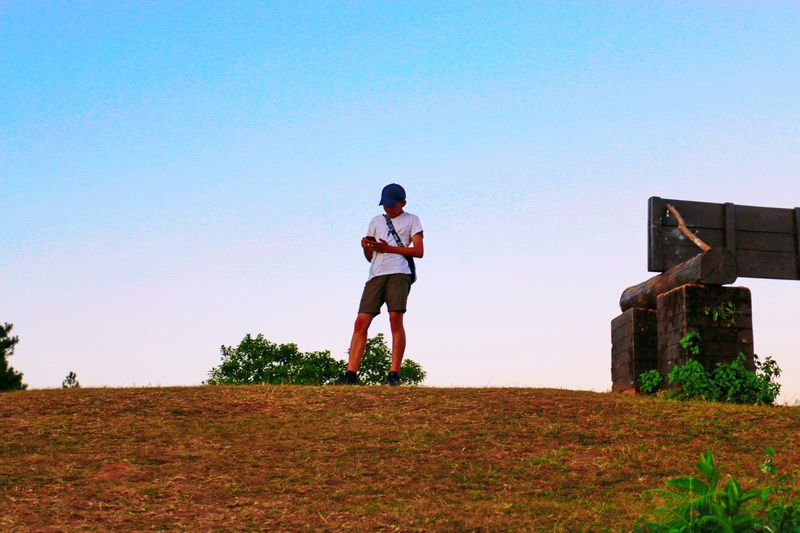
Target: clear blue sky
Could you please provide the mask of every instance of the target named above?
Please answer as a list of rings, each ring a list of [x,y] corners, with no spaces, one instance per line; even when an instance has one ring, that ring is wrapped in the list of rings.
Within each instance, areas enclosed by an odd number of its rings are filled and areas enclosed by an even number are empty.
[[[12,362],[32,387],[56,386],[74,369],[83,385],[198,384],[219,360],[219,344],[235,344],[248,332],[344,358],[367,269],[358,245],[386,182],[400,181],[410,194],[407,210],[420,216],[426,231],[426,251],[409,304],[407,354],[428,369],[430,385],[527,385],[606,390],[610,388],[610,323],[623,288],[646,279],[646,201],[651,196],[783,207],[800,206],[800,4],[789,2],[0,2],[0,320],[13,322],[21,340]],[[795,325],[800,283],[741,279],[753,290],[756,352],[773,355],[784,369],[784,401],[800,398],[800,331]],[[370,333],[389,330],[385,313]]]

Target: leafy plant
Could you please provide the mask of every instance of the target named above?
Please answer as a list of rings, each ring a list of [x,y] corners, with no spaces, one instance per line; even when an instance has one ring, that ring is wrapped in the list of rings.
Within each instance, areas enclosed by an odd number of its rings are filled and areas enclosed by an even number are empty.
[[[736,359],[730,363],[717,363],[710,375],[698,361],[691,359],[684,364],[674,367],[668,375],[668,382],[676,387],[670,392],[670,397],[681,400],[696,399],[744,404],[773,404],[780,391],[780,385],[774,380],[780,376],[781,370],[769,355],[762,364],[755,356],[756,372],[750,371],[745,366],[746,356],[741,352]]]
[[[685,364],[675,366],[669,373],[667,377],[669,384],[678,387],[670,390],[670,397],[681,400],[699,399],[706,400],[715,400],[719,395],[716,385],[712,380],[701,363],[693,359],[689,359]]]
[[[62,383],[62,388],[80,388],[80,385],[77,379],[77,375],[74,371],[70,371],[65,378]]]
[[[776,475],[777,471],[774,462],[774,458],[775,450],[770,446],[766,446],[765,451],[767,457],[762,465],[758,466],[760,471],[767,474]]]
[[[730,327],[735,326],[736,322],[735,317],[736,305],[729,301],[725,301],[716,306],[709,306],[704,309],[704,314],[707,316],[711,316],[713,322],[725,322],[726,327]]]
[[[247,334],[237,347],[221,346],[222,363],[209,372],[209,378],[205,383],[211,385],[270,384],[324,385],[334,382],[346,368],[346,362],[332,357],[329,351],[311,352],[301,353],[296,344],[274,344],[260,334],[255,337]],[[385,379],[391,363],[391,353],[381,333],[375,337],[368,339],[361,365],[361,383],[368,385],[381,384]],[[408,384],[418,384],[424,379],[425,374],[420,365],[409,359],[405,359],[401,367],[400,372],[401,381]]]
[[[691,355],[697,357],[702,353],[702,341],[700,333],[696,331],[688,331],[680,341],[680,345]]]
[[[669,500],[668,504],[643,515],[634,526],[634,531],[660,532],[747,532],[755,531],[776,532],[796,532],[800,526],[800,504],[780,501],[768,504],[769,495],[784,491],[775,487],[744,491],[736,479],[731,476],[724,487],[720,489],[719,485],[722,475],[711,451],[707,450],[696,464],[701,477],[684,476],[666,481],[671,490],[659,491]],[[772,469],[765,471],[774,475],[775,471],[772,461],[774,450],[769,446],[765,451]],[[644,522],[648,517],[653,517],[656,521]]]
[[[663,380],[658,370],[654,369],[651,369],[639,375],[638,380],[638,387],[639,391],[645,394],[653,394],[659,390],[660,390],[663,384]]]
[[[18,336],[10,337],[9,334],[13,327],[13,324],[5,323],[0,328],[0,391],[4,391],[23,390],[27,388],[27,385],[22,383],[23,374],[17,371],[9,365],[8,358],[13,355],[15,346],[19,341]]]

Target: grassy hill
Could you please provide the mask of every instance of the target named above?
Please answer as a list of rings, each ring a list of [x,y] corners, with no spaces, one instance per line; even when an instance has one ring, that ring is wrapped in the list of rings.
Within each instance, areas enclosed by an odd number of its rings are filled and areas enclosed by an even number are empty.
[[[758,469],[765,444],[777,449],[776,462],[784,484],[798,489],[800,409],[681,403],[611,394],[545,389],[440,389],[432,388],[247,386],[239,387],[35,390],[0,394],[0,530],[55,528],[113,530],[127,529],[224,530],[239,529],[314,530],[584,530],[627,529],[658,496],[644,491],[662,487],[666,478],[694,472],[694,464],[702,450],[711,447],[724,470],[740,479],[745,489],[770,482]]]

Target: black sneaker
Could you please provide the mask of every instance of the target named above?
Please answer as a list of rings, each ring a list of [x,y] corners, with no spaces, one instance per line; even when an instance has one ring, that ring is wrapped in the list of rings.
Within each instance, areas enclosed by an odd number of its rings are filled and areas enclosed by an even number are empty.
[[[386,384],[390,386],[397,386],[401,385],[401,381],[398,372],[392,372],[390,371],[387,376]]]
[[[359,385],[360,383],[359,379],[356,372],[348,371],[340,375],[340,377],[336,380],[335,385]]]

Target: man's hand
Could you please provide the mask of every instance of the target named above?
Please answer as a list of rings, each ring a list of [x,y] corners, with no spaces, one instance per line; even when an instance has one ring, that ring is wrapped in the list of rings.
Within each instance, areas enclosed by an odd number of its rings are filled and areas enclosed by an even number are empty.
[[[380,239],[380,241],[377,241],[373,238],[367,237],[361,238],[361,245],[365,252],[371,252],[373,251],[386,253],[391,251],[396,247],[390,246],[386,240]]]
[[[393,251],[394,247],[388,244],[386,240],[381,239],[378,241],[370,241],[368,245],[368,249],[376,252],[387,253]]]
[[[424,253],[424,249],[422,231],[412,236],[412,246],[408,247],[402,247],[390,245],[386,240],[381,239],[377,242],[374,238],[368,237],[362,238],[361,245],[367,261],[371,261],[372,257],[372,252],[391,253],[409,257],[422,258]]]

